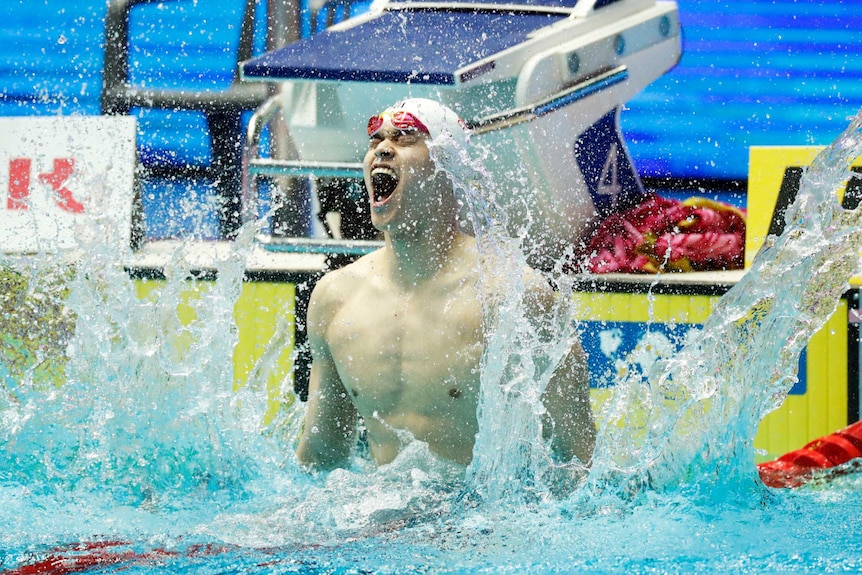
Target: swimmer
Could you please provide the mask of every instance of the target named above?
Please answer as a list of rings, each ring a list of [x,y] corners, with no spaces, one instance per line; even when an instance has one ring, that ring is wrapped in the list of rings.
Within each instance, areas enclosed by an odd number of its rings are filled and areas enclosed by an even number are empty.
[[[458,228],[458,205],[449,176],[436,168],[427,144],[467,147],[466,127],[453,111],[428,99],[408,99],[389,108],[368,122],[369,147],[363,163],[373,225],[384,234],[384,247],[328,274],[317,283],[309,304],[307,322],[312,361],[306,419],[297,450],[299,462],[312,468],[325,469],[346,466],[356,441],[357,421],[363,419],[371,458],[380,465],[390,462],[398,455],[406,435],[426,443],[435,455],[462,465],[470,464],[478,424],[479,372],[483,349],[483,318],[479,287],[479,255],[475,239]],[[583,352],[577,343],[559,365],[542,398],[546,412],[542,429],[558,460],[590,462],[595,442],[595,428],[589,401],[588,378]],[[546,281],[532,270],[525,270],[526,300],[537,319],[550,308],[554,295]],[[449,161],[458,154],[442,154]]]

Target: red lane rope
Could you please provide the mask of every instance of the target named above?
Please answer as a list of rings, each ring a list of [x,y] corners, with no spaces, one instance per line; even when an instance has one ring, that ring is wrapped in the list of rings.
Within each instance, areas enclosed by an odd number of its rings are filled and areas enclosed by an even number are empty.
[[[800,449],[789,452],[775,460],[758,464],[758,472],[763,483],[771,487],[797,487],[809,481],[820,470],[836,467],[854,459],[862,458],[862,420],[832,434],[811,441]]]

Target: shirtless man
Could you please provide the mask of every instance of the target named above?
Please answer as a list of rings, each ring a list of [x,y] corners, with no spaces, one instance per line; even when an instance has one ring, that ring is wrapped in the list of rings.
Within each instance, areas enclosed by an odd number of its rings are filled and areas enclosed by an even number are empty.
[[[479,368],[483,351],[482,308],[477,286],[479,261],[476,240],[458,229],[458,206],[450,179],[434,165],[427,143],[467,147],[465,124],[450,109],[430,100],[409,99],[394,106],[368,121],[369,147],[364,159],[364,178],[370,196],[372,224],[384,233],[385,247],[323,277],[314,289],[308,309],[308,336],[313,359],[306,419],[297,452],[300,463],[324,470],[348,464],[359,415],[364,419],[371,456],[378,465],[390,462],[398,455],[405,435],[427,443],[432,453],[462,465],[469,464],[478,427]],[[595,439],[585,363],[580,346],[576,346],[558,367],[542,399],[547,412],[542,426],[558,459],[590,462]],[[540,275],[530,273],[528,283],[536,314],[552,301],[553,293]]]

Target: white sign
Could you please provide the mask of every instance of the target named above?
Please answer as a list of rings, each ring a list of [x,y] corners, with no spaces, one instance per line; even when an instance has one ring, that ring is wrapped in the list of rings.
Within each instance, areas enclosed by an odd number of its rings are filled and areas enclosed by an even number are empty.
[[[66,117],[14,117],[0,118],[0,253],[29,253],[85,247],[98,233],[111,245],[129,245],[134,184],[136,118],[125,116],[70,116]]]

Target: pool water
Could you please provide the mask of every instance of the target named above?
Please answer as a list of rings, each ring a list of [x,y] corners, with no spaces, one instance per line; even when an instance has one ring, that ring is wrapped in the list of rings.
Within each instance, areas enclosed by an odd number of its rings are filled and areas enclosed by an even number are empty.
[[[310,475],[299,468],[292,451],[305,406],[295,401],[265,427],[266,393],[253,381],[235,391],[231,354],[237,338],[232,315],[254,229],[244,229],[231,254],[219,263],[218,280],[189,299],[185,248],[177,249],[158,298],[142,298],[110,246],[90,246],[72,269],[47,255],[16,261],[16,273],[33,281],[59,282],[68,313],[59,311],[60,320],[75,317],[73,334],[59,342],[66,358],[58,386],[37,377],[37,371],[4,364],[0,375],[0,567],[10,573],[647,573],[818,573],[862,571],[862,475],[854,461],[796,490],[771,490],[758,482],[752,442],[760,418],[779,404],[793,383],[799,351],[829,315],[857,266],[862,227],[856,214],[838,208],[833,192],[847,176],[847,164],[862,152],[862,114],[808,172],[784,234],[758,256],[751,271],[723,300],[700,332],[695,332],[675,354],[616,383],[611,400],[597,413],[600,430],[592,467],[555,464],[537,435],[535,402],[548,366],[565,346],[547,348],[537,363],[518,351],[534,344],[511,303],[489,337],[496,351],[485,358],[476,458],[467,470],[437,459],[419,442],[411,442],[393,463],[377,469],[359,454],[350,469]],[[494,211],[472,222],[495,263],[514,257],[513,242],[497,236]],[[468,190],[477,173],[454,174],[465,185],[467,204],[483,204],[482,190]],[[188,325],[178,320],[178,304],[192,309],[197,320]],[[569,321],[556,322],[561,341],[572,335]],[[779,294],[770,290],[779,276],[788,289]]]
[[[32,537],[29,542],[5,546],[4,566],[39,565],[61,555],[72,565],[135,573],[558,573],[586,572],[601,573],[802,573],[859,572],[862,560],[858,545],[862,532],[858,520],[862,505],[858,475],[795,491],[754,495],[747,502],[691,498],[690,494],[651,494],[636,504],[622,508],[610,502],[590,510],[566,511],[561,504],[529,507],[496,513],[457,508],[391,526],[380,524],[379,531],[329,538],[324,527],[317,535],[300,528],[303,536],[290,532],[302,518],[290,514],[291,499],[272,498],[268,509],[235,516],[217,516],[209,509],[153,510],[148,518],[145,511],[106,505],[101,509],[47,497],[57,514],[48,519],[48,509],[34,512],[32,499],[22,506],[5,507],[9,493],[4,493],[4,509],[29,513],[35,522],[27,521],[18,537]],[[52,540],[66,536],[100,542],[89,547]],[[91,522],[92,514],[111,514],[113,521]],[[66,517],[74,509],[83,515]],[[95,494],[82,495],[84,499],[96,499]],[[43,527],[55,530],[50,538]],[[64,521],[68,530],[57,530]]]

